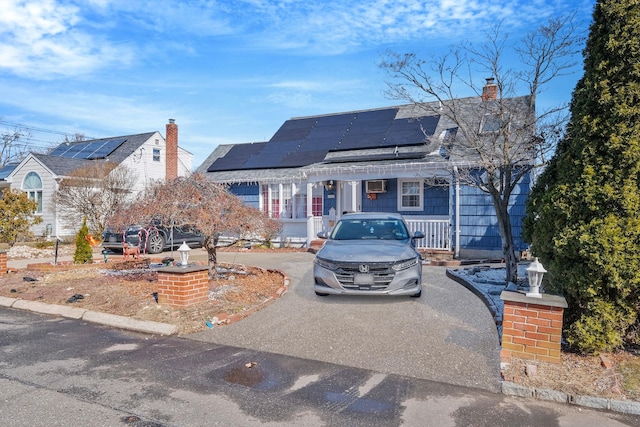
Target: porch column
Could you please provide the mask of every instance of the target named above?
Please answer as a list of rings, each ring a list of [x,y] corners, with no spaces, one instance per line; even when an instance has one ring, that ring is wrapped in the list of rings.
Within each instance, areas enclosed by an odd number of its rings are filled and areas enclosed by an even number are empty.
[[[306,228],[306,240],[307,248],[309,248],[313,239],[315,239],[314,230],[313,203],[313,183],[307,182],[306,212],[307,212],[306,219],[307,217]]]
[[[457,166],[454,166],[455,178],[455,228],[455,249],[454,258],[459,260],[460,254],[460,183],[458,174],[458,170]]]
[[[356,181],[350,181],[351,189],[351,211],[353,212],[357,212],[357,198],[358,200],[357,193],[357,186],[358,182]]]
[[[342,201],[343,197],[344,187],[343,188],[344,183],[340,181],[336,181],[336,216],[335,221],[339,220],[341,216],[344,209],[342,205]]]

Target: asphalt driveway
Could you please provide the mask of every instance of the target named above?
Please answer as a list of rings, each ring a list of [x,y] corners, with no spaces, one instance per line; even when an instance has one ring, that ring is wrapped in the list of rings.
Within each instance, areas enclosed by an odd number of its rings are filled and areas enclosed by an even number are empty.
[[[484,389],[496,392],[500,391],[498,334],[491,315],[483,303],[468,290],[446,276],[444,267],[423,266],[423,293],[420,299],[405,297],[316,296],[313,290],[312,262],[314,254],[301,252],[276,254],[251,252],[218,253],[220,261],[238,263],[282,270],[290,277],[290,289],[284,296],[260,311],[239,322],[190,335],[191,339],[311,359],[382,372]]]

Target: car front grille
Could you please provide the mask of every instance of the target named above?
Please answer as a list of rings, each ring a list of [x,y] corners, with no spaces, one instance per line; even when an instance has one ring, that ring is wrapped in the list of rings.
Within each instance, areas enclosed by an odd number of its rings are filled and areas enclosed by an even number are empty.
[[[334,273],[337,279],[345,289],[354,290],[385,290],[394,278],[395,274],[390,265],[386,263],[338,263],[338,269]],[[354,283],[355,276],[362,273],[359,268],[364,265],[368,266],[368,274],[372,275],[373,283],[364,285]]]

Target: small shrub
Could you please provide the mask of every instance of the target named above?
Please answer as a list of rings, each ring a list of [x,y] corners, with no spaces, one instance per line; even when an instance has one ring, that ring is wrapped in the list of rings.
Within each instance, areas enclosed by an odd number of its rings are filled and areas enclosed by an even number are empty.
[[[93,257],[92,248],[87,240],[88,232],[87,222],[86,224],[86,217],[83,221],[82,226],[76,235],[76,249],[74,255],[74,263],[79,264],[85,264],[93,262]]]

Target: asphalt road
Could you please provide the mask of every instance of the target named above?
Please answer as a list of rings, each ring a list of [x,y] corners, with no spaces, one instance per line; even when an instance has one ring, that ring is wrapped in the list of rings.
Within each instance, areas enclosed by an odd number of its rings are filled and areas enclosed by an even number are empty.
[[[483,303],[471,292],[446,276],[445,268],[423,266],[423,292],[421,298],[398,297],[316,296],[313,290],[312,264],[314,255],[304,252],[274,255],[269,253],[222,253],[218,257],[223,261],[280,269],[290,276],[290,290],[276,302],[240,322],[191,335],[191,339],[310,359],[381,372],[437,381],[498,392],[500,388],[499,365],[499,338],[492,316]]]
[[[123,331],[90,323],[0,307],[0,418],[3,426],[19,427],[60,426],[124,426],[147,427],[180,426],[349,426],[357,427],[396,426],[535,426],[588,427],[640,425],[640,417],[598,411],[562,404],[509,397],[488,391],[306,359],[173,337],[158,337]]]
[[[234,426],[538,426],[583,427],[640,425],[640,417],[593,410],[570,405],[499,395],[497,332],[487,309],[469,290],[446,278],[444,268],[425,266],[423,298],[316,297],[311,286],[311,254],[219,253],[221,260],[280,269],[289,275],[291,289],[281,299],[240,322],[182,338],[144,335],[80,321],[0,308],[0,421],[7,426]]]

